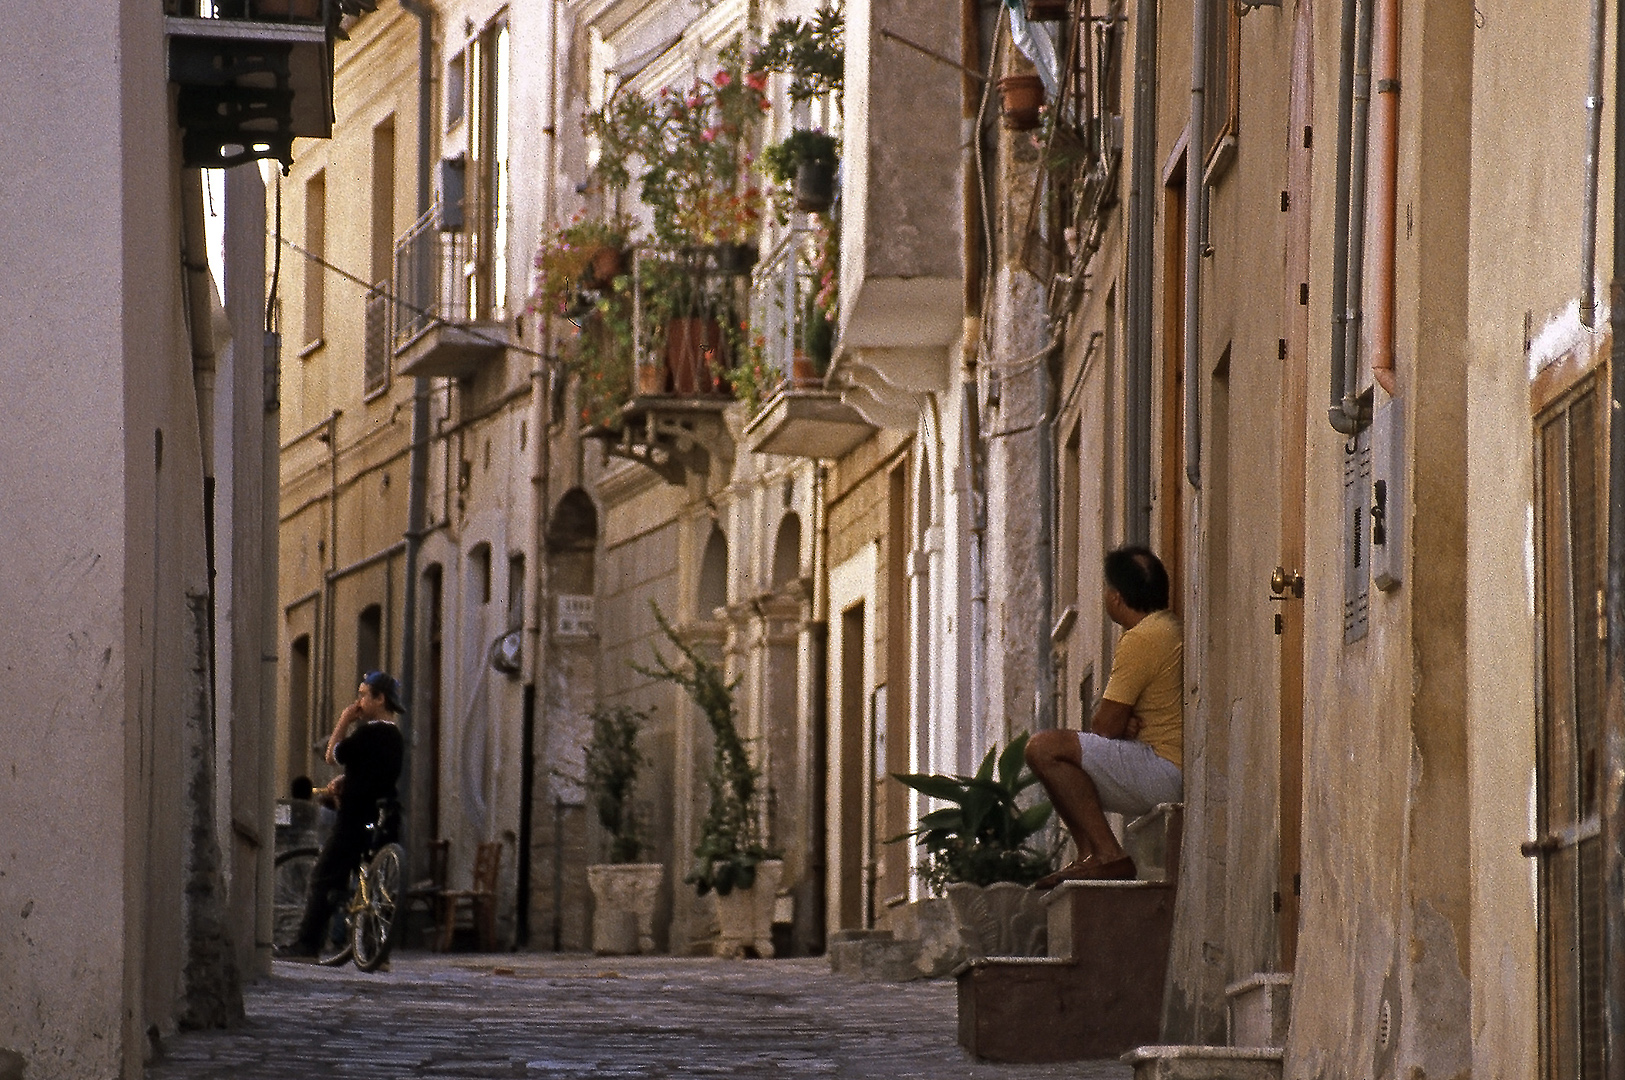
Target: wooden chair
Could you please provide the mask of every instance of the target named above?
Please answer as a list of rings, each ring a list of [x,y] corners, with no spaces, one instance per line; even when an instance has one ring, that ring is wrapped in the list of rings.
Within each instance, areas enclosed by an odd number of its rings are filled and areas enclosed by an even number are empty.
[[[437,949],[444,952],[450,948],[457,925],[457,913],[465,906],[469,914],[469,924],[476,935],[477,947],[482,951],[494,951],[496,947],[496,894],[502,849],[500,842],[481,842],[477,848],[470,890],[445,890],[441,893],[440,908],[441,923]]]
[[[427,846],[428,865],[426,874],[405,891],[404,904],[408,910],[414,903],[423,905],[429,916],[430,924],[438,928],[442,915],[443,897],[447,889],[450,845],[450,840],[438,839],[429,842]]]

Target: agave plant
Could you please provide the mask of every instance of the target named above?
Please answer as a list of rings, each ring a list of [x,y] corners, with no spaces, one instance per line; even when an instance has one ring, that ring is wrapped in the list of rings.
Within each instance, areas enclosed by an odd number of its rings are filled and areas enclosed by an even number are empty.
[[[1025,732],[999,753],[996,745],[990,749],[973,776],[945,774],[893,774],[894,778],[922,794],[952,804],[921,816],[916,830],[895,838],[893,842],[913,837],[926,853],[919,869],[920,876],[935,892],[954,882],[984,885],[1007,881],[1028,885],[1050,871],[1054,853],[1041,850],[1030,843],[1052,815],[1052,804],[1046,800],[1021,808],[1017,797],[1039,781],[1025,766],[1024,751],[1029,737]]]

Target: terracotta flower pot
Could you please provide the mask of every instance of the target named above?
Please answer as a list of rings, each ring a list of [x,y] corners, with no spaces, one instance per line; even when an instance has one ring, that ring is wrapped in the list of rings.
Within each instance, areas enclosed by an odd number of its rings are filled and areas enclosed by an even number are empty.
[[[636,389],[639,396],[657,395],[663,393],[665,389],[666,370],[660,365],[651,361],[639,362],[636,369],[637,385]]]
[[[602,290],[610,287],[615,277],[624,272],[625,260],[623,251],[605,246],[594,253],[582,275],[582,284],[587,289]]]
[[[823,379],[819,374],[815,363],[810,357],[803,353],[798,352],[793,355],[792,362],[792,383],[797,387],[814,387],[822,385]]]
[[[1001,114],[1003,126],[1008,130],[1019,131],[1033,130],[1039,126],[1039,111],[1046,99],[1042,80],[1036,75],[1011,75],[999,79],[997,84],[1001,95]]]
[[[711,358],[719,354],[722,343],[722,328],[715,318],[689,316],[670,319],[666,327],[665,360],[671,379],[671,393],[690,396],[715,392],[715,380],[712,370]]]

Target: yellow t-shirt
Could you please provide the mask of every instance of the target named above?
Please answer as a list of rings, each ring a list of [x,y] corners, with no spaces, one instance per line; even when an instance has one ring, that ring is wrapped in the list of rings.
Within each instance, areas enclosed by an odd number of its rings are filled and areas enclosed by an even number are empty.
[[[1113,661],[1110,676],[1103,695],[1105,699],[1130,706],[1143,721],[1138,740],[1148,743],[1157,754],[1182,769],[1183,722],[1182,629],[1179,619],[1171,611],[1163,610],[1149,614],[1121,636]]]

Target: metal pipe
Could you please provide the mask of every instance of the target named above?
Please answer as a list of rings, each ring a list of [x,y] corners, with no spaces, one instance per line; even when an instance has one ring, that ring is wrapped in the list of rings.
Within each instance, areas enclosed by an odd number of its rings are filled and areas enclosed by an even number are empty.
[[[1363,282],[1367,163],[1371,74],[1370,66],[1373,24],[1373,0],[1362,0],[1359,6],[1353,79],[1352,132],[1349,180],[1348,240],[1349,258],[1344,331],[1346,337],[1342,412],[1362,428],[1365,424],[1358,399],[1358,367],[1349,360],[1360,356],[1360,335],[1363,312]]]
[[[1140,0],[1136,6],[1135,40],[1133,161],[1131,167],[1127,229],[1127,293],[1125,307],[1128,339],[1125,432],[1127,447],[1125,534],[1130,543],[1149,544],[1151,513],[1151,450],[1153,299],[1153,253],[1157,175],[1155,155],[1156,125],[1156,3]]]
[[[1397,396],[1394,356],[1395,247],[1397,188],[1399,68],[1398,64],[1400,0],[1377,0],[1375,43],[1376,71],[1376,95],[1372,113],[1373,137],[1376,153],[1371,182],[1374,208],[1370,246],[1373,279],[1370,345],[1372,378],[1389,396]]]
[[[1352,434],[1358,430],[1358,424],[1344,413],[1343,402],[1347,364],[1345,327],[1349,246],[1350,162],[1352,136],[1353,85],[1356,27],[1356,0],[1342,0],[1340,28],[1339,93],[1337,115],[1333,251],[1331,290],[1332,329],[1330,347],[1330,382],[1328,419],[1332,427],[1341,434]]]
[[[419,559],[426,515],[426,496],[430,415],[430,379],[416,376],[413,381],[413,403],[411,423],[405,560],[400,679],[406,697],[407,715],[400,721],[408,748],[412,746],[413,713],[418,702],[416,679],[417,623],[417,596],[419,585]],[[401,0],[401,8],[419,20],[417,169],[416,174],[418,219],[422,219],[432,207],[433,67],[433,10],[421,0]],[[414,787],[412,769],[401,791],[405,828],[410,828],[410,812]],[[416,289],[420,301],[426,292]]]
[[[1625,715],[1625,556],[1625,410],[1609,408],[1608,494],[1606,692],[1603,718],[1602,848],[1604,892],[1604,1030],[1605,1076],[1610,1080],[1625,1080]],[[1613,278],[1610,288],[1610,400],[1625,401],[1625,183],[1615,181],[1613,219]],[[1625,34],[1616,34],[1615,79],[1615,178],[1625,177]],[[1625,0],[1618,0],[1616,26],[1625,26]]]
[[[1594,328],[1596,312],[1596,237],[1599,190],[1599,166],[1606,29],[1606,0],[1592,0],[1590,7],[1590,41],[1588,94],[1586,100],[1586,137],[1582,215],[1580,321],[1586,328]]]
[[[1201,352],[1200,276],[1202,247],[1202,220],[1205,186],[1205,94],[1209,1],[1194,0],[1192,26],[1191,97],[1185,172],[1185,204],[1184,357],[1185,375],[1184,398],[1184,453],[1186,477],[1192,488],[1201,488],[1199,425]]]

